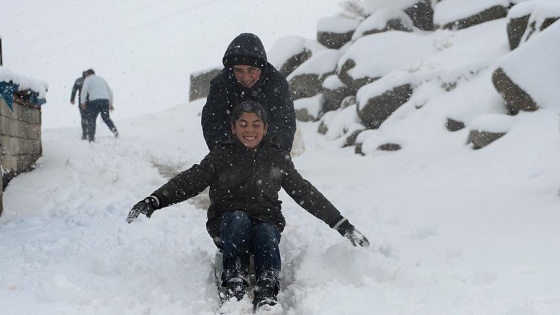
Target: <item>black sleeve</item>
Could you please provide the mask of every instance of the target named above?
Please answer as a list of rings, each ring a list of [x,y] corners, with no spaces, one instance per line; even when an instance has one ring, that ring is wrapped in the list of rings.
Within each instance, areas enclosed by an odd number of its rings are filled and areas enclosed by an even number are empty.
[[[308,212],[327,224],[332,228],[344,218],[332,203],[308,181],[303,178],[295,168],[289,156],[286,156],[286,161],[284,169],[284,176],[282,186],[286,193]]]
[[[81,84],[80,84],[79,80],[80,79],[76,80],[73,86],[71,94],[71,102],[74,101],[76,94],[81,88]],[[79,103],[79,100],[78,101]]]
[[[219,80],[213,79],[210,84],[210,88],[206,103],[203,108],[201,118],[201,123],[204,137],[207,145],[210,150],[218,143],[222,143],[231,138],[230,116],[228,100],[224,95],[228,92],[223,84],[219,84]]]
[[[196,196],[212,183],[216,177],[216,168],[215,161],[219,160],[218,155],[219,147],[215,150],[211,151],[201,162],[182,172],[177,175],[155,191],[150,195],[157,197],[159,203],[159,207],[161,208],[184,201],[192,197]]]

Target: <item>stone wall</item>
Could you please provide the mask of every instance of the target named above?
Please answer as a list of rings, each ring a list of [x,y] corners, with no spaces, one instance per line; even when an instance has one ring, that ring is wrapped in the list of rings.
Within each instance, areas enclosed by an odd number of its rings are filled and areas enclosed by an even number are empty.
[[[2,169],[3,184],[0,193],[0,216],[3,209],[2,197],[3,191],[9,181],[20,173],[32,170],[36,161],[42,154],[41,131],[41,108],[30,105],[27,105],[16,96],[14,96],[13,111],[9,108],[4,99],[0,97],[0,158]]]

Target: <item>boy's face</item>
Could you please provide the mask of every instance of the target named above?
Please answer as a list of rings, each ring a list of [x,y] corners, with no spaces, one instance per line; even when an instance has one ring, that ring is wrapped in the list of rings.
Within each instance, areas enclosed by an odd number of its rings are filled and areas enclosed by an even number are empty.
[[[267,127],[261,119],[254,113],[244,113],[231,125],[232,132],[236,138],[240,141],[249,149],[253,150],[257,148],[260,144],[263,138],[267,132]]]
[[[233,68],[234,75],[236,80],[243,86],[247,88],[252,88],[256,84],[260,77],[262,72],[260,68],[248,65],[234,65]]]

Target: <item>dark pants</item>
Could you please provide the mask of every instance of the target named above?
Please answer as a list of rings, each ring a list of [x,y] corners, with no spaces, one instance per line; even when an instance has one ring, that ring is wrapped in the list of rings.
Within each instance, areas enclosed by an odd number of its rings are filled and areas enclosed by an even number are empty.
[[[241,278],[248,284],[250,253],[253,253],[254,259],[255,273],[257,281],[257,285],[262,282],[267,282],[271,284],[278,290],[279,284],[279,275],[281,268],[281,259],[279,249],[280,233],[274,225],[250,219],[247,214],[241,211],[238,211],[226,214],[221,219],[218,233],[221,239],[221,244],[223,248],[223,265],[222,282],[224,286],[233,278]]]
[[[117,129],[110,118],[109,113],[109,100],[105,99],[96,99],[98,100],[89,101],[87,104],[87,115],[88,117],[87,121],[88,137],[89,141],[93,141],[95,139],[96,127],[96,121],[97,117],[100,113],[103,120],[107,125],[112,132],[115,133]]]
[[[87,136],[87,120],[88,116],[87,115],[87,111],[82,108],[83,107],[79,105],[77,106],[78,108],[80,113],[81,119],[81,123],[83,135],[81,136],[85,139]]]

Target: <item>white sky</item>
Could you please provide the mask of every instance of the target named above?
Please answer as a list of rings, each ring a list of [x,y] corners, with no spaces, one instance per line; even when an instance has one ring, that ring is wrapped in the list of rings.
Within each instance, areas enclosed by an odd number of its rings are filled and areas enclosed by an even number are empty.
[[[532,79],[543,89],[528,88],[548,103],[539,111],[507,117],[489,78],[497,65],[518,76],[516,65],[539,59],[542,42],[553,43],[557,32],[543,32],[512,53],[508,52],[504,20],[456,33],[438,32],[430,35],[438,52],[420,61],[414,57],[376,86],[402,80],[406,71],[415,70],[415,79],[424,78],[410,102],[406,103],[377,130],[363,132],[365,156],[356,155],[353,148],[340,148],[341,135],[357,126],[354,107],[324,116],[330,128],[326,137],[316,132],[320,122],[299,123],[305,142],[305,152],[293,160],[303,176],[315,184],[372,243],[370,249],[354,248],[343,237],[304,211],[282,191],[283,210],[288,224],[281,241],[283,267],[280,300],[285,314],[421,314],[556,315],[560,309],[560,228],[560,161],[559,103],[543,74]],[[205,100],[185,104],[171,99],[186,98],[187,89],[172,89],[173,84],[158,78],[173,79],[168,69],[150,70],[165,59],[154,60],[145,43],[124,40],[133,53],[122,56],[123,50],[115,48],[113,61],[100,56],[99,73],[113,83],[121,98],[137,100],[138,116],[129,112],[113,115],[121,136],[117,140],[99,119],[95,144],[82,142],[77,110],[68,104],[71,85],[85,65],[83,47],[73,52],[66,43],[75,43],[65,25],[88,5],[55,0],[55,5],[67,5],[66,15],[29,33],[40,37],[17,37],[21,43],[47,38],[58,44],[50,51],[52,63],[37,71],[60,76],[44,78],[50,86],[44,111],[43,154],[34,171],[14,178],[4,193],[4,210],[0,223],[0,314],[215,314],[219,303],[211,272],[215,248],[205,229],[206,213],[190,201],[156,212],[151,220],[142,217],[129,226],[124,220],[131,206],[167,181],[166,174],[175,173],[201,160],[207,152],[200,129],[200,112]],[[197,8],[217,14],[206,32],[231,31],[227,36],[206,39],[216,47],[189,48],[183,60],[207,60],[196,67],[184,65],[172,70],[183,77],[220,59],[227,44],[238,32],[218,22],[227,19],[217,13],[226,5],[219,0]],[[472,127],[496,128],[508,134],[482,150],[473,150],[465,141]],[[136,14],[149,15],[173,3],[168,1],[142,7],[121,5],[123,26],[134,22]],[[145,79],[122,80],[120,60],[146,67]],[[141,80],[166,87],[170,95],[138,93]],[[445,130],[445,122],[449,116],[464,120],[468,127],[455,133]],[[21,1],[14,13],[40,16],[29,1]],[[376,146],[389,142],[399,143],[403,148],[396,152],[375,151]],[[270,25],[259,29],[269,48],[275,36]],[[22,62],[11,70],[31,77],[35,72]],[[317,108],[318,97],[297,101],[299,107]],[[264,13],[269,3],[239,1]],[[446,92],[440,84],[454,79],[457,88]],[[306,14],[320,16],[317,4],[310,6]],[[162,24],[148,22],[155,37]],[[60,110],[61,122],[51,120],[54,109]],[[91,7],[92,16],[108,14]],[[156,99],[169,98],[163,106]],[[118,43],[116,34],[107,40]],[[71,124],[64,128],[65,116]]]
[[[47,98],[48,104],[43,107],[43,128],[55,128],[74,125],[79,122],[78,110],[72,107],[69,102],[72,85],[85,69],[93,68],[97,74],[105,78],[114,90],[116,110],[113,115],[117,118],[134,116],[158,111],[188,102],[189,78],[191,73],[221,65],[221,60],[228,45],[233,38],[243,32],[252,32],[258,35],[268,50],[278,40],[286,36],[298,35],[315,40],[318,21],[321,17],[336,15],[340,10],[339,0],[324,0],[302,1],[295,0],[273,1],[239,0],[235,1],[213,0],[149,0],[127,1],[100,0],[91,2],[78,2],[66,0],[55,0],[39,4],[31,0],[10,2],[10,10],[0,10],[0,34],[3,44],[3,65],[14,72],[49,83]],[[289,15],[290,23],[284,23]]]

